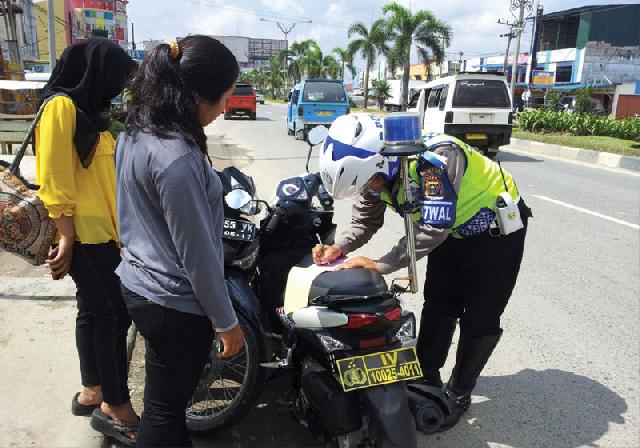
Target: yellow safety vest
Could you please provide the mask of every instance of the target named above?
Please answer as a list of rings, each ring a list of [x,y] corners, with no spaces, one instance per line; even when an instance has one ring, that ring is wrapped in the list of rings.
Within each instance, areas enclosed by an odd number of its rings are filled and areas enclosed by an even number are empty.
[[[459,238],[467,236],[472,236],[476,227],[473,221],[491,218],[491,213],[495,216],[495,200],[506,188],[514,200],[518,199],[519,193],[511,174],[504,170],[501,171],[499,165],[458,139],[444,134],[428,141],[428,149],[432,150],[444,144],[457,146],[464,151],[467,161],[467,166],[461,182],[456,205],[456,214],[455,221],[452,227],[453,236]],[[390,208],[396,212],[404,203],[404,192],[402,187],[399,187],[394,201],[389,191],[385,190],[381,192],[380,198]],[[409,166],[411,182],[419,187],[415,191],[419,191],[418,200],[424,188],[418,169],[420,164],[427,162],[423,160],[411,160]],[[416,201],[412,216],[414,222],[421,221],[420,201]]]

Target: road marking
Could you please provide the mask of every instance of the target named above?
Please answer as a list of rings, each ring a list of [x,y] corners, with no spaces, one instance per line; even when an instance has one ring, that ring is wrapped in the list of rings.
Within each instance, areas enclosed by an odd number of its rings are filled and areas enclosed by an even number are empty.
[[[629,227],[636,230],[640,230],[640,225],[635,224],[593,211],[572,205],[558,200],[552,199],[546,196],[533,194],[533,196],[539,199],[543,200],[559,205],[606,220]]]

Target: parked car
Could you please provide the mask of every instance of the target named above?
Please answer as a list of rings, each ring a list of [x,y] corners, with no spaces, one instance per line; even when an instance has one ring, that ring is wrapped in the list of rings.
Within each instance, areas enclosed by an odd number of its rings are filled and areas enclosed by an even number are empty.
[[[230,119],[232,115],[249,116],[252,120],[256,120],[256,94],[251,84],[242,84],[238,83],[232,95],[227,101],[224,111],[224,119]]]
[[[413,110],[419,113],[423,124],[423,134],[434,133],[444,133],[458,138],[471,145],[481,149],[487,156],[494,156],[500,146],[509,144],[512,130],[513,113],[511,109],[512,102],[504,75],[484,72],[462,72],[455,75],[437,79],[426,84],[421,90],[416,106]]]
[[[350,105],[342,80],[320,79],[309,79],[301,82],[294,87],[289,95],[287,121],[288,135],[295,135],[297,139],[306,139],[308,131],[319,124],[328,126],[339,116],[344,115],[350,112]]]
[[[255,89],[256,99],[257,102],[261,104],[265,104],[265,100],[264,93],[259,89]]]

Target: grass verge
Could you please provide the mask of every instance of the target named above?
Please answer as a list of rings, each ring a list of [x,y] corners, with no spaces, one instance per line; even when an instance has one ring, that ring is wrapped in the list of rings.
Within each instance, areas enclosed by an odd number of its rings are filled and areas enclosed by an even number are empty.
[[[640,156],[640,143],[635,141],[603,136],[577,136],[559,133],[537,133],[526,131],[514,126],[512,134],[512,137],[526,140],[530,140],[547,143],[606,152],[628,156]]]

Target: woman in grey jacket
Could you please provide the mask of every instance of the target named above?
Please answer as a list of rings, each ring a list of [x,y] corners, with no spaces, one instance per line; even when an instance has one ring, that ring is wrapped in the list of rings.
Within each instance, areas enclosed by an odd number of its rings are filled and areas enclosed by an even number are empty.
[[[128,310],[146,342],[144,408],[137,436],[137,447],[192,446],[186,429],[185,411],[212,347],[215,329],[224,345],[223,358],[235,355],[243,347],[243,336],[225,285],[222,241],[223,221],[222,186],[208,159],[204,127],[220,115],[234,87],[239,71],[237,61],[231,52],[217,40],[204,36],[190,36],[176,43],[158,45],[144,60],[130,87],[131,111],[116,149],[117,189],[117,207],[123,253],[123,259],[117,270]]]

